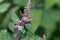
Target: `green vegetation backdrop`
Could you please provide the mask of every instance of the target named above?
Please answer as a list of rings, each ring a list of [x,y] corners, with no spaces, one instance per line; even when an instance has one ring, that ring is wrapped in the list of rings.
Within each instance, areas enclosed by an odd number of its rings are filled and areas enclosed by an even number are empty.
[[[28,32],[24,34],[20,34],[22,35],[22,39],[20,40],[41,40],[41,39],[44,33],[45,35],[46,33],[47,40],[60,40],[60,0],[31,0],[31,7],[29,15],[30,16],[28,17],[33,19],[33,23],[32,21],[31,24],[25,24],[25,28],[27,32],[28,29]],[[20,18],[21,20],[20,10],[23,14],[24,8],[26,5],[28,1],[29,0],[0,0],[0,40],[15,40],[14,33],[13,31],[15,26],[14,23],[18,21]]]

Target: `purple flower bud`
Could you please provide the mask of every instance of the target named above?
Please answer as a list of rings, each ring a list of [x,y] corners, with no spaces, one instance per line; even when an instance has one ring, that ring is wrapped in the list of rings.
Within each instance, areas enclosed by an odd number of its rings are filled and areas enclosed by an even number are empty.
[[[26,17],[22,17],[22,19],[25,23],[25,20],[28,18]]]
[[[26,17],[22,17],[22,20],[25,22],[31,22],[33,20],[31,19]]]
[[[32,20],[33,19],[29,19],[29,18],[24,21],[26,22],[31,22]]]
[[[21,20],[22,21],[18,21],[18,25],[20,26],[24,26],[24,22]]]

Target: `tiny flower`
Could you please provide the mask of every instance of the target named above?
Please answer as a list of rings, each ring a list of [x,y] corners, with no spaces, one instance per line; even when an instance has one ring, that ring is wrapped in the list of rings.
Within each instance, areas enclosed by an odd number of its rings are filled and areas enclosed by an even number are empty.
[[[43,36],[42,40],[46,40],[46,35],[44,33]]]
[[[24,21],[27,22],[31,22],[33,20],[28,18]]]
[[[18,21],[18,25],[20,26],[24,26],[24,22],[21,20],[22,21]]]
[[[31,22],[33,20],[31,19],[26,17],[22,17],[22,20],[25,22]]]
[[[21,19],[21,22],[19,19],[19,21],[15,23],[15,24],[23,27],[25,22],[24,23]]]

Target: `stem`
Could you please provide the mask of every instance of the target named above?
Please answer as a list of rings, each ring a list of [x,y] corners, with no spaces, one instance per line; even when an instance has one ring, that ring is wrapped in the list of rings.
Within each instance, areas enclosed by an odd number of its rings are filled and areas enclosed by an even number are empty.
[[[20,38],[19,33],[16,37],[16,40],[20,40]]]

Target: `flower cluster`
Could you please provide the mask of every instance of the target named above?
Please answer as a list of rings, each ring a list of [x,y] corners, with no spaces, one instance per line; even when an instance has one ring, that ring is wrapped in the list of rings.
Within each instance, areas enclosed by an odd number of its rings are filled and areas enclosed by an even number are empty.
[[[21,16],[22,16],[21,20],[19,20],[16,24],[15,28],[14,29],[14,35],[16,39],[17,40],[21,40],[18,32],[19,27],[21,30],[24,29],[24,26],[26,22],[31,22],[33,20],[29,18],[28,19],[30,7],[30,1],[32,0],[28,0],[28,2],[26,6],[25,5],[24,13],[21,13],[20,11]],[[40,40],[46,40],[46,38],[45,34],[43,34],[43,38]]]
[[[20,40],[20,38],[18,32],[18,28],[21,27],[19,28],[24,29],[24,26],[25,22],[31,22],[33,20],[29,18],[28,19],[28,15],[30,8],[30,1],[32,0],[28,0],[28,2],[26,6],[25,5],[24,13],[21,13],[20,11],[20,13],[22,17],[22,19],[17,22],[15,28],[14,29],[14,33],[16,40]]]

